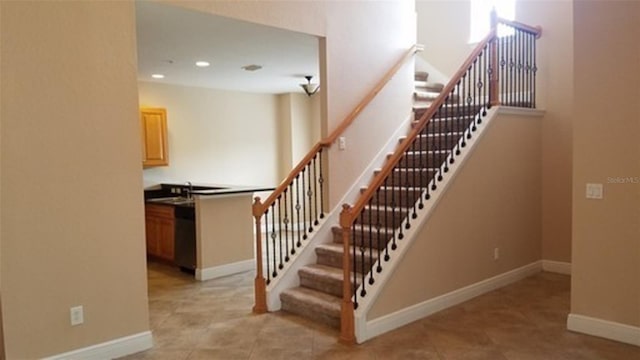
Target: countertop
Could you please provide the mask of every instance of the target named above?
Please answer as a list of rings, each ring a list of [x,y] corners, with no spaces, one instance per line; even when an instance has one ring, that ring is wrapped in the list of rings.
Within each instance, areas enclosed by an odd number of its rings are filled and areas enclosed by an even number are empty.
[[[156,189],[147,189],[148,193],[154,192],[154,196],[149,196],[145,195],[145,202],[155,204],[172,205],[178,207],[195,207],[195,199],[193,196],[201,196],[206,198],[225,195],[229,195],[250,193],[267,191],[271,191],[275,189],[274,187],[244,186],[207,185],[195,184],[193,186],[194,190],[190,192],[192,196],[191,198],[184,197],[183,194],[179,195]],[[180,187],[187,188],[187,185],[167,184],[161,184],[162,188]]]

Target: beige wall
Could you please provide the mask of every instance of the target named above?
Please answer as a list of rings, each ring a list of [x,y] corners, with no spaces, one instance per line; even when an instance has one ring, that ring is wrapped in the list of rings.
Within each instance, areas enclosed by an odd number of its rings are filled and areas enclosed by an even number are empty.
[[[474,47],[474,44],[469,44],[470,20],[470,0],[451,1],[447,0],[416,0],[416,11],[418,16],[417,25],[417,38],[419,43],[425,45],[425,50],[418,55],[426,60],[439,71],[450,77],[457,71]]]
[[[566,262],[571,262],[571,222],[572,146],[573,142],[572,135],[574,120],[573,93],[573,66],[574,56],[571,50],[573,42],[573,2],[568,0],[552,1],[530,0],[518,0],[517,5],[517,20],[530,24],[543,26],[543,35],[538,41],[538,107],[546,111],[542,124],[542,259]]]
[[[253,220],[251,215],[252,193],[210,197],[198,197],[196,211],[198,257],[197,262],[198,269],[205,269],[253,259],[254,255],[253,234]]]
[[[326,130],[333,130],[354,108],[384,74],[415,42],[415,13],[412,1],[353,2],[316,1],[310,2],[295,1],[261,2],[213,1],[209,2],[174,0],[170,3],[219,15],[324,37],[320,42],[321,94],[326,99],[322,111]],[[371,161],[388,137],[410,113],[412,88],[413,64],[408,64],[345,134],[349,147],[346,151],[338,151],[334,146],[329,153],[329,170],[328,183],[332,208]]]
[[[551,1],[535,0],[518,0],[516,4],[516,20],[531,25],[540,25],[543,29],[542,37],[537,41],[538,60],[537,93],[538,107],[545,110],[546,114],[542,122],[542,158],[542,192],[540,200],[542,204],[542,255],[544,259],[567,262],[571,262],[571,205],[573,101],[573,54],[570,50],[573,43],[573,2],[568,0]],[[426,49],[421,55],[439,70],[451,76],[470,53],[472,46],[468,44],[470,0],[450,1],[443,0],[425,1],[419,0],[416,5],[418,16],[418,41],[426,45]]]
[[[140,133],[137,111],[134,10],[131,2],[2,2],[1,41],[2,64],[1,99],[1,220],[1,266],[2,304],[7,357],[11,359],[31,359],[61,353],[149,330],[147,304],[142,193],[142,171],[140,165]],[[69,308],[77,305],[84,305],[85,324],[70,327]]]
[[[485,279],[540,260],[541,219],[539,198],[541,194],[540,161],[540,118],[509,115],[499,115],[492,123],[444,194],[431,216],[424,225],[393,274],[393,280],[387,283],[367,316],[368,321]],[[500,257],[497,261],[493,260],[494,247],[499,247]]]
[[[2,6],[1,157],[1,280],[6,350],[9,358],[35,358],[92,345],[148,330],[148,318],[145,272],[142,192],[136,75],[134,8],[131,2],[2,2]],[[377,2],[302,2],[172,1],[182,6],[196,8],[218,14],[325,37],[321,41],[321,70],[323,131],[335,128],[388,68],[415,42],[415,17],[412,1]],[[349,134],[351,151],[332,154],[330,179],[334,204],[370,160],[392,129],[410,113],[413,65],[409,64],[392,82]],[[85,306],[85,325],[69,327],[69,307],[80,304]]]
[[[319,102],[320,96],[307,97],[305,94],[295,93],[284,94],[278,95],[279,110],[278,127],[279,125],[278,137],[278,143],[280,154],[280,175],[279,179],[284,179],[298,163],[320,139]]]
[[[635,1],[617,2],[595,2],[579,1],[574,4],[574,23],[575,93],[576,125],[573,130],[574,143],[573,156],[573,267],[571,313],[640,327],[640,141],[640,89],[640,47],[637,42],[640,31],[640,3]],[[604,200],[590,200],[585,198],[585,183],[604,183]],[[593,74],[604,74],[595,79]]]
[[[144,169],[145,185],[163,182],[185,182],[240,185],[257,185],[272,186],[278,184],[280,179],[277,169],[281,160],[278,153],[279,109],[276,95],[221,90],[144,82],[138,82],[140,107],[162,107],[167,109],[169,140],[169,166]]]

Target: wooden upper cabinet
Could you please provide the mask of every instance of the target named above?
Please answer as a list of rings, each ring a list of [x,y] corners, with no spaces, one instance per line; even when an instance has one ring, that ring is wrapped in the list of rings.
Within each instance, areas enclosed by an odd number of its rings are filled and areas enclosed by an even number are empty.
[[[140,116],[142,135],[143,159],[143,167],[164,166],[168,166],[168,140],[166,110],[161,108],[144,108],[140,110]]]

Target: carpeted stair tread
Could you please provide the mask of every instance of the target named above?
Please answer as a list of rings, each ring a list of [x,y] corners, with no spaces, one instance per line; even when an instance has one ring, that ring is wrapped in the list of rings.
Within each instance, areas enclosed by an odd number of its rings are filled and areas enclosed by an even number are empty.
[[[433,82],[423,81],[419,80],[415,80],[415,87],[416,89],[420,89],[422,91],[426,91],[441,92],[443,89],[445,85],[443,83]]]
[[[335,267],[321,264],[311,264],[301,268],[298,272],[301,286],[330,294],[336,296],[341,297],[343,293],[343,269]]]
[[[363,237],[362,235],[365,234],[364,237],[368,239],[370,234],[372,241],[376,244],[381,243],[385,244],[393,235],[396,229],[386,228],[383,227],[379,229],[375,228],[370,230],[369,226],[363,226],[359,224],[355,224],[354,228],[356,235],[354,246],[363,246],[360,242]],[[334,243],[338,244],[342,244],[342,228],[338,226],[332,227],[333,239]],[[351,241],[353,242],[353,238]]]
[[[344,254],[343,244],[334,242],[320,245],[315,248],[317,259],[317,263],[322,265],[341,269]],[[359,256],[356,259],[357,268],[360,269],[364,260],[364,265],[370,267],[377,259],[377,251],[369,251],[369,247],[361,247],[357,244],[357,249],[365,249],[365,254],[364,259]],[[349,251],[349,256],[352,256],[354,246],[351,244]],[[381,240],[380,248],[383,248],[386,244],[386,240]]]
[[[304,287],[296,287],[283,291],[280,295],[282,310],[296,314],[330,326],[336,328],[340,327],[341,299],[342,298]]]
[[[417,81],[421,81],[425,82],[428,80],[429,74],[428,72],[424,71],[415,71],[414,76],[414,80]]]

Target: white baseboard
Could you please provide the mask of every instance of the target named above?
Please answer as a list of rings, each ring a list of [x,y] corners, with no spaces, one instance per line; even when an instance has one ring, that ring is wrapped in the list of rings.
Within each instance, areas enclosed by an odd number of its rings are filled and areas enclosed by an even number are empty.
[[[415,321],[437,312],[456,305],[496,289],[507,285],[539,272],[542,270],[542,265],[540,260],[532,263],[493,277],[453,291],[423,302],[373,320],[366,322],[365,327],[364,336],[357,337],[357,342],[361,343],[367,340]]]
[[[249,259],[243,261],[212,267],[201,269],[196,269],[195,274],[195,278],[200,281],[208,280],[226,276],[247,271],[254,269],[255,265],[255,259]]]
[[[623,324],[591,317],[575,314],[569,314],[567,321],[567,326],[568,330],[596,336],[625,343],[637,346],[640,346],[640,327]]]
[[[548,260],[542,260],[542,267],[543,271],[551,272],[560,274],[571,275],[571,263],[565,262],[556,261]]]
[[[117,358],[150,349],[153,345],[152,335],[150,331],[146,331],[140,333],[79,349],[45,358],[42,360],[100,360]]]

